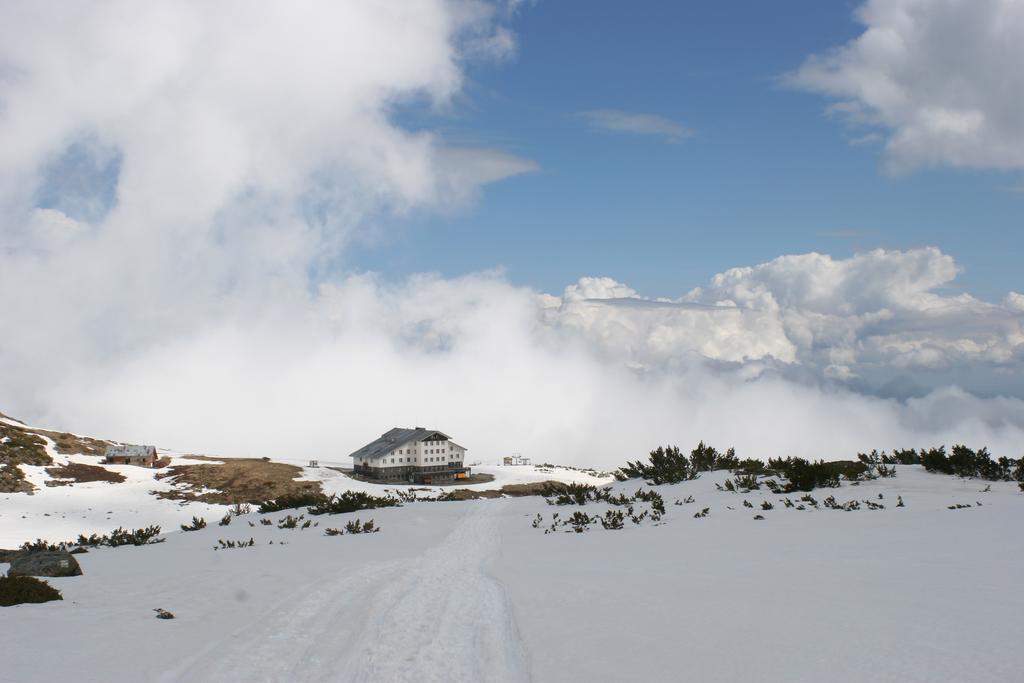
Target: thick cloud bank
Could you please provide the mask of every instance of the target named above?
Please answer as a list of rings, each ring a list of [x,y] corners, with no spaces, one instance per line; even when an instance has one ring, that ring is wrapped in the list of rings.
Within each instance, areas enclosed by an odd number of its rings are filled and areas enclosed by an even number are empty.
[[[940,294],[939,289],[952,286],[958,269],[952,258],[931,247],[903,252],[876,250],[838,261],[821,254],[788,255],[754,267],[736,268],[714,276],[707,287],[695,289],[679,299],[652,301],[638,298],[630,288],[607,279],[585,278],[567,290],[562,300],[551,301],[552,321],[578,331],[609,354],[638,367],[655,368],[679,366],[694,356],[727,364],[770,368],[792,377],[809,374],[820,380],[831,380],[876,393],[906,397],[952,382],[982,394],[1005,393],[1024,395],[1024,332],[1020,293],[1010,293],[1001,305],[981,301],[967,294]]]
[[[823,55],[812,57],[790,79],[795,85],[838,98],[832,110],[850,117],[854,122],[887,130],[886,151],[892,169],[899,171],[928,166],[1010,169],[1024,168],[1024,70],[1017,67],[1024,62],[1024,3],[1019,0],[870,0],[857,10],[857,18],[865,27],[864,33],[854,40]]]
[[[85,432],[208,452],[338,459],[392,425],[434,425],[451,432],[483,460],[516,450],[540,460],[613,466],[663,442],[732,444],[750,456],[850,457],[857,449],[965,441],[1019,457],[1024,438],[1021,374],[1024,296],[1011,292],[1001,304],[948,293],[958,270],[952,258],[933,249],[868,252],[842,261],[818,254],[792,256],[715,275],[706,287],[662,300],[642,299],[627,285],[604,278],[582,278],[557,297],[513,286],[495,272],[445,280],[425,273],[388,283],[370,274],[340,274],[334,260],[350,241],[373,232],[381,216],[466,205],[482,184],[532,170],[533,163],[494,149],[453,148],[433,132],[403,129],[397,115],[404,107],[457,108],[467,61],[506,59],[516,47],[506,22],[515,5],[425,0],[404,3],[312,2],[285,11],[266,3],[63,3],[57,12],[34,3],[5,3],[0,18],[0,410],[26,419]]]

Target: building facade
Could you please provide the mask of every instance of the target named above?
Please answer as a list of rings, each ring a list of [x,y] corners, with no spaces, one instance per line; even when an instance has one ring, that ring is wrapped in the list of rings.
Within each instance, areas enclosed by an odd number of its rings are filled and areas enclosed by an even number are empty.
[[[105,453],[104,462],[110,464],[126,464],[147,467],[155,467],[158,459],[155,446],[129,445],[112,445],[107,447]]]
[[[412,428],[393,428],[374,441],[351,454],[355,473],[374,479],[390,481],[404,481],[427,484],[449,482],[470,477],[470,470],[464,466],[466,449],[453,441],[450,436],[439,431],[416,427]]]

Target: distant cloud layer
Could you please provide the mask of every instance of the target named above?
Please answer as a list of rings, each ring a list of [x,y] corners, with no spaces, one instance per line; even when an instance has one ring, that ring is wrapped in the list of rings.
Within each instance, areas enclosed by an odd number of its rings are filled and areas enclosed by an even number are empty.
[[[657,115],[604,109],[583,112],[579,115],[593,128],[622,133],[658,136],[673,142],[677,142],[691,135],[692,131],[682,124],[667,118]]]
[[[840,261],[818,253],[791,256],[718,274],[704,287],[661,300],[643,299],[628,285],[606,278],[582,278],[558,296],[513,286],[496,273],[478,273],[452,279],[415,274],[391,283],[370,274],[338,275],[330,264],[354,237],[376,229],[383,216],[466,205],[483,184],[536,167],[501,150],[453,148],[434,133],[402,129],[392,113],[397,106],[456,107],[468,60],[508,58],[516,43],[505,24],[509,5],[422,0],[402,3],[309,2],[300,7],[244,2],[203,3],[65,2],[56,9],[33,2],[7,2],[0,13],[0,411],[59,427],[195,451],[342,460],[349,451],[394,424],[432,424],[450,431],[480,459],[514,450],[549,461],[615,465],[661,442],[733,444],[750,456],[848,457],[860,448],[929,445],[960,439],[1018,457],[1024,438],[1024,404],[1021,393],[1023,294],[1011,293],[997,304],[950,292],[959,268],[939,250],[871,251]],[[680,138],[686,128],[655,117],[618,112],[600,120],[620,130]]]
[[[932,166],[1005,169],[1024,169],[1024,70],[1014,67],[1024,63],[1024,4],[1018,0],[869,0],[857,10],[857,18],[866,28],[858,38],[831,51],[808,59],[788,80],[791,84],[838,99],[830,110],[848,118],[853,124],[884,129],[886,154],[890,167],[897,172]]]
[[[1001,304],[987,303],[966,294],[951,295],[935,291],[953,284],[959,270],[952,258],[931,247],[903,252],[875,250],[839,261],[822,254],[787,255],[754,267],[735,268],[715,276],[707,287],[695,289],[677,300],[652,301],[639,298],[632,290],[612,280],[585,278],[549,304],[551,322],[576,330],[610,354],[638,367],[661,368],[685,363],[688,357],[748,366],[747,377],[753,367],[794,377],[801,373],[870,391],[906,397],[951,382],[982,393],[1013,393],[1024,398],[1024,317],[1020,305],[1022,295],[1011,292]]]

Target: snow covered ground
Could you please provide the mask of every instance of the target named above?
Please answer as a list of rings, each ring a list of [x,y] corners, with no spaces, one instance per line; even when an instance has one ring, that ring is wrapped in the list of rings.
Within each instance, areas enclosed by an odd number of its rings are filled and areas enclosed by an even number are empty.
[[[22,465],[27,477],[38,488],[32,495],[0,493],[0,548],[15,548],[25,541],[40,538],[56,541],[74,539],[80,534],[106,533],[119,526],[130,528],[159,524],[164,530],[177,529],[181,523],[188,523],[194,515],[209,518],[222,517],[230,506],[161,499],[153,495],[153,491],[167,491],[173,487],[166,482],[154,479],[154,470],[127,465],[103,465],[127,478],[125,482],[114,484],[103,482],[76,483],[72,486],[47,487],[45,468]],[[421,496],[430,496],[457,488],[477,490],[496,490],[505,485],[551,480],[599,485],[610,483],[611,478],[599,478],[573,469],[489,466],[473,467],[474,472],[493,475],[494,481],[461,486],[430,487],[395,484],[378,484],[359,481],[326,466],[315,468],[305,467],[301,479],[322,482],[324,493],[333,494],[348,491],[362,491],[382,496],[391,491],[415,489]],[[98,461],[95,457],[60,454],[49,448],[56,465],[77,462],[96,465]],[[186,456],[161,450],[159,455],[171,458],[171,465],[207,463],[211,462],[191,460]]]
[[[169,533],[166,542],[152,546],[99,549],[79,556],[84,576],[50,580],[64,592],[65,601],[0,609],[0,681],[46,681],[73,677],[76,681],[736,681],[1020,681],[1018,646],[1024,602],[1019,586],[1024,559],[1024,496],[1011,484],[992,485],[926,473],[919,467],[898,467],[897,478],[812,492],[815,499],[872,500],[884,510],[790,509],[765,489],[744,494],[717,491],[727,472],[659,488],[668,506],[663,522],[604,531],[598,524],[585,533],[543,533],[554,512],[565,518],[579,507],[548,506],[540,497],[412,504],[345,515],[310,517],[317,527],[280,530],[275,523],[288,513],[250,514],[220,528],[210,515],[204,531]],[[326,537],[323,532],[354,518],[375,519],[380,533]],[[214,550],[219,540],[246,540],[253,537],[255,547]],[[174,620],[156,620],[152,609],[160,607],[177,614]],[[584,510],[599,515],[611,506],[591,503]],[[614,486],[631,494],[637,481]],[[539,512],[545,522],[537,529],[531,524]]]
[[[61,454],[48,436],[41,434],[54,465],[40,466],[20,465],[27,478],[36,488],[32,495],[0,493],[0,548],[15,548],[26,541],[42,538],[52,541],[71,540],[80,534],[107,533],[118,527],[135,528],[156,524],[167,530],[178,529],[180,524],[189,522],[194,515],[211,519],[223,516],[230,506],[158,498],[154,493],[174,488],[167,481],[154,479],[155,470],[129,465],[102,465],[107,469],[127,478],[122,483],[96,482],[80,482],[70,486],[45,486],[50,477],[45,468],[72,463],[99,465],[99,458],[90,455]],[[505,485],[551,480],[599,485],[610,482],[612,477],[597,477],[573,468],[553,467],[479,465],[472,468],[474,473],[492,475],[492,482],[442,487],[428,487],[397,484],[382,485],[354,480],[336,468],[351,467],[351,460],[321,461],[321,467],[308,467],[308,460],[275,459],[275,461],[304,468],[300,479],[321,482],[324,493],[331,494],[347,491],[363,491],[376,495],[384,495],[389,491],[416,489],[422,495],[427,496],[455,488],[478,490],[499,489]],[[170,465],[207,464],[217,461],[191,459],[187,454],[160,448],[159,455],[170,460]],[[18,426],[26,426],[16,420],[0,416],[0,422]]]

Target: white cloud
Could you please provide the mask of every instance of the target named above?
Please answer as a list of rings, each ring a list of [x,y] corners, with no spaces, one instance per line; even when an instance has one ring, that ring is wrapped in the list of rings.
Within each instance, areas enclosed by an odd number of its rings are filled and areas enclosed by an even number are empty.
[[[582,112],[580,115],[592,128],[624,133],[659,136],[664,138],[671,142],[678,142],[691,135],[693,131],[679,122],[657,115],[606,109]]]
[[[686,302],[624,308],[605,300],[566,298],[557,308],[546,308],[534,292],[512,286],[493,273],[450,279],[418,275],[401,284],[388,284],[372,276],[353,276],[326,287],[300,311],[275,308],[259,316],[215,320],[117,359],[71,367],[30,388],[62,420],[126,438],[150,439],[179,449],[337,459],[392,424],[431,424],[450,430],[473,449],[473,457],[491,460],[511,449],[558,462],[615,465],[663,442],[732,444],[751,456],[851,457],[858,449],[967,442],[1019,457],[1024,428],[1024,402],[1018,398],[982,399],[948,386],[904,402],[863,395],[814,376],[813,363],[802,380],[786,375],[766,351],[789,350],[794,368],[823,340],[791,340],[787,312],[752,312],[742,308],[706,313]],[[859,362],[856,351],[838,359],[847,368]],[[713,358],[747,358],[719,365]]]
[[[593,282],[600,282],[602,292],[620,291],[629,298],[636,295],[616,281],[587,279],[567,289],[560,306],[547,305],[548,316],[552,323],[576,331],[610,355],[636,366],[656,369],[685,363],[693,355],[715,362],[754,363],[791,375],[797,370],[817,377],[843,381],[865,381],[878,390],[903,370],[917,375],[917,387],[930,382],[937,386],[953,379],[983,393],[1001,393],[1004,383],[990,384],[994,375],[1024,379],[1019,357],[1024,350],[1024,321],[1015,292],[1002,304],[991,304],[966,295],[945,295],[935,291],[952,283],[959,270],[952,258],[931,247],[903,252],[876,250],[839,260],[821,254],[787,255],[754,267],[735,268],[715,276],[707,287],[697,288],[671,304],[635,299],[635,305],[601,301],[609,296],[579,296],[580,288],[594,290]]]
[[[0,269],[0,410],[66,429],[198,451],[336,459],[393,424],[434,424],[452,431],[483,459],[515,449],[543,460],[612,465],[663,442],[733,444],[751,456],[848,457],[858,448],[924,445],[960,439],[1016,455],[1024,430],[1020,398],[983,399],[946,387],[902,403],[859,393],[904,376],[927,390],[967,378],[988,394],[1007,384],[1020,388],[1021,306],[1015,293],[999,305],[937,293],[959,270],[951,258],[935,250],[869,253],[841,261],[812,253],[721,273],[704,287],[674,300],[649,300],[610,278],[583,278],[559,297],[512,286],[496,273],[447,280],[418,274],[393,284],[370,275],[332,276],[329,265],[353,235],[374,228],[382,215],[463,205],[483,183],[531,170],[534,165],[496,150],[452,148],[431,132],[401,129],[392,116],[396,106],[456,107],[463,67],[509,11],[478,3],[424,0],[399,4],[312,2],[296,8],[238,2],[204,3],[69,2],[45,11],[36,3],[7,2],[0,9],[0,219],[3,260]]]
[[[258,310],[269,300],[302,301],[320,264],[334,258],[355,232],[368,229],[380,214],[457,206],[472,200],[481,184],[534,169],[533,163],[494,149],[453,149],[428,131],[408,132],[391,121],[397,106],[450,107],[462,84],[466,45],[507,30],[496,21],[504,13],[483,2],[430,0],[393,4],[312,1],[300,7],[245,2],[145,4],[117,0],[103,3],[69,1],[56,10],[30,2],[5,3],[0,13],[0,225],[8,258],[0,272],[0,291],[13,302],[3,318],[7,365],[16,365],[21,352],[68,358],[118,354],[237,309]],[[102,334],[85,335],[73,346],[32,320],[48,310],[68,329],[103,329]]]
[[[1024,97],[1024,71],[1015,67],[1024,61],[1024,4],[1016,0],[868,0],[855,14],[866,30],[857,38],[827,53],[811,56],[788,80],[791,84],[839,99],[831,110],[849,117],[853,123],[875,125],[886,132],[886,152],[890,166],[899,172],[929,166],[1007,169],[1024,168]]]

